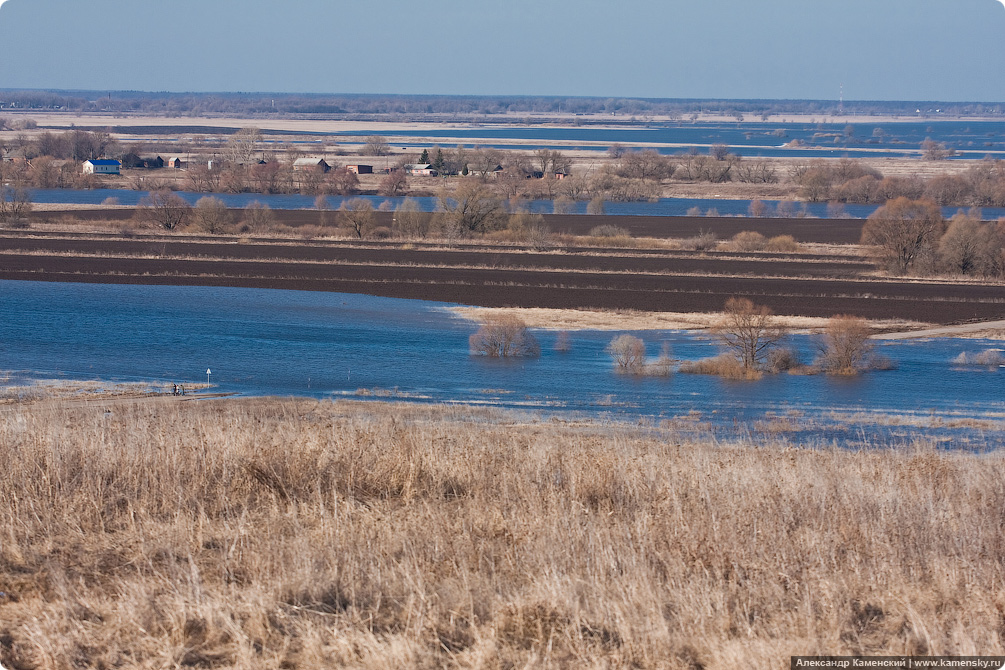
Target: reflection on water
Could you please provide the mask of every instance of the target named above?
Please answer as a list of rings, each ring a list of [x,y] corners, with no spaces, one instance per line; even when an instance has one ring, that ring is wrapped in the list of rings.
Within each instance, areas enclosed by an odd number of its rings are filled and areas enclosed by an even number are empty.
[[[905,440],[922,428],[926,435],[976,447],[1000,445],[1005,423],[1004,371],[952,365],[959,352],[976,352],[995,345],[975,340],[912,341],[883,344],[880,351],[898,364],[898,370],[853,377],[774,375],[753,383],[677,373],[668,379],[614,375],[605,347],[613,334],[589,331],[573,333],[570,353],[553,352],[555,333],[541,332],[542,356],[534,360],[494,361],[469,356],[467,343],[472,326],[448,312],[444,304],[345,294],[205,287],[130,286],[0,281],[0,370],[22,371],[13,378],[56,378],[189,383],[203,381],[208,367],[219,390],[248,394],[411,399],[415,401],[462,402],[636,420],[640,418],[725,431],[740,429],[795,439],[831,439],[846,443],[872,436]],[[654,357],[666,341],[679,359],[696,359],[716,354],[717,344],[709,338],[675,331],[641,333]],[[807,336],[793,336],[790,341],[806,362],[814,358],[814,341]]]
[[[672,198],[662,198],[652,202],[614,202],[605,204],[605,212],[610,215],[639,216],[685,216],[696,207],[704,213],[713,208],[722,216],[747,216],[751,200]],[[98,205],[113,197],[119,205],[136,206],[148,192],[122,189],[73,190],[69,189],[39,189],[32,191],[32,201],[43,204],[81,204]],[[282,195],[256,194],[251,193],[235,194],[213,194],[231,208],[243,208],[253,202],[261,202],[273,209],[313,209],[316,205],[316,197],[292,194]],[[799,203],[800,213],[816,218],[831,218],[827,203]],[[864,219],[877,209],[878,205],[864,205],[848,204],[843,206],[843,216]],[[535,200],[524,203],[531,213],[553,213],[554,202],[550,200]],[[369,200],[377,207],[386,202],[392,207],[396,207],[405,199],[400,197],[368,196],[353,196]],[[423,211],[434,211],[439,199],[432,197],[412,198]],[[982,212],[985,219],[994,219],[1005,215],[1005,208],[983,208]],[[178,195],[193,204],[208,194],[179,191]],[[587,214],[587,204],[584,200],[571,203],[572,214]],[[338,209],[346,198],[339,196],[327,196],[331,210]],[[948,218],[961,209],[956,207],[944,207],[943,212]],[[764,200],[765,204],[777,209],[778,201]]]

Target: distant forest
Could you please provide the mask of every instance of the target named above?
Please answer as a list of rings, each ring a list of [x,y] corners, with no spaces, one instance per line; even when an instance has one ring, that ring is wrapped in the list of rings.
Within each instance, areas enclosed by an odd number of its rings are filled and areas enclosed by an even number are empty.
[[[548,115],[583,115],[582,124],[597,123],[596,116],[615,116],[624,121],[645,123],[648,117],[667,117],[684,122],[696,114],[716,114],[752,120],[769,115],[802,114],[827,116],[842,115],[917,115],[925,118],[967,116],[1005,116],[1005,103],[890,101],[770,100],[723,100],[521,96],[347,95],[246,93],[181,93],[114,91],[86,91],[0,90],[0,111],[56,111],[102,113],[129,113],[172,116],[215,116],[234,115],[253,118],[312,118],[362,120],[377,117],[398,117],[403,120],[435,116],[462,120],[470,118],[485,122],[493,115],[533,114],[537,117],[528,122],[545,122]]]

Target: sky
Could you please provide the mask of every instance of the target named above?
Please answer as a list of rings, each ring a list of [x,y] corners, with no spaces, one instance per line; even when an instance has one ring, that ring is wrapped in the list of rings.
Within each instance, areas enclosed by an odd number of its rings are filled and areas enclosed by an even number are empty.
[[[1005,101],[1005,0],[370,0],[0,0],[0,88],[103,90],[583,96],[666,98],[758,98],[837,99],[843,90],[845,100]]]

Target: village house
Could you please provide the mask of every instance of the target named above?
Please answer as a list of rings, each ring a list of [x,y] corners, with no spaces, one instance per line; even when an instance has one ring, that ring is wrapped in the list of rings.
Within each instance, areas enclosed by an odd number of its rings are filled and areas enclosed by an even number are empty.
[[[363,174],[373,174],[373,165],[356,164],[354,165],[345,165],[346,170],[353,173],[358,175]]]
[[[164,162],[164,166],[170,168],[178,169],[185,168],[188,162],[185,157],[178,155],[173,156],[169,156],[167,160]]]
[[[117,160],[107,159],[94,159],[83,162],[83,174],[120,174],[121,163]]]
[[[437,170],[433,168],[430,164],[406,164],[404,167],[406,174],[412,176],[437,176],[438,174]]]
[[[327,174],[331,168],[323,158],[315,158],[303,157],[295,160],[293,164],[293,171],[319,171]]]

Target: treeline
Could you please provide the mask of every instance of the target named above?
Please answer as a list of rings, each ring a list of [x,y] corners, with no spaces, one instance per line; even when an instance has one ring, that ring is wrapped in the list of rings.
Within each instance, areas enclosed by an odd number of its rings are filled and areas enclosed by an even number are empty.
[[[913,116],[924,115],[955,116],[970,115],[991,116],[1005,114],[1003,103],[982,103],[867,101],[793,100],[653,99],[643,98],[544,96],[482,96],[226,93],[163,93],[104,91],[30,91],[0,90],[0,110],[38,110],[196,116],[235,114],[253,117],[286,116],[342,116],[353,117],[379,115],[421,116],[430,114],[478,116],[523,113],[566,115],[571,114],[637,117],[668,116],[672,119],[685,120],[696,114],[718,114],[732,117],[789,114],[834,115],[892,115]]]
[[[880,171],[853,160],[843,160],[835,164],[813,163],[796,166],[789,177],[799,186],[799,196],[811,202],[839,202],[865,204],[881,204],[900,197],[911,199],[926,198],[942,206],[985,207],[1005,207],[1005,162],[988,158],[958,174],[943,173],[926,179],[918,176],[906,177],[885,177]]]
[[[1005,218],[995,222],[982,222],[979,211],[962,212],[945,221],[940,207],[929,199],[914,200],[904,197],[899,197],[882,206],[868,218],[863,228],[862,243],[874,246],[879,262],[890,272],[898,275],[911,274],[919,276],[946,274],[982,277],[1005,277]]]

